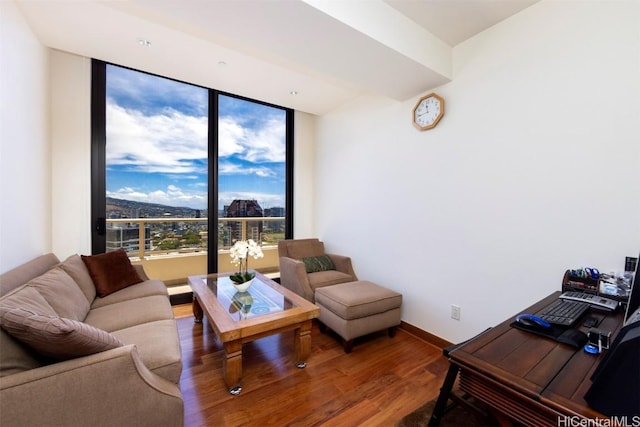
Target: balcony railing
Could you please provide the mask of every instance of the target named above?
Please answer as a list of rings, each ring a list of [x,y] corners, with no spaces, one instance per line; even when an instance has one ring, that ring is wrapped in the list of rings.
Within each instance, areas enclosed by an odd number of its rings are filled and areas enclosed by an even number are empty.
[[[160,279],[169,285],[184,283],[188,276],[207,273],[209,223],[207,218],[128,218],[124,219],[107,219],[107,251],[115,250],[124,247],[133,263],[142,264],[150,277]],[[219,218],[217,222],[218,244],[218,272],[235,271],[236,266],[232,264],[229,249],[236,240],[253,239],[262,245],[264,257],[257,260],[249,258],[249,267],[266,273],[277,272],[279,268],[277,249],[277,242],[284,238],[284,217],[243,217],[241,218]]]

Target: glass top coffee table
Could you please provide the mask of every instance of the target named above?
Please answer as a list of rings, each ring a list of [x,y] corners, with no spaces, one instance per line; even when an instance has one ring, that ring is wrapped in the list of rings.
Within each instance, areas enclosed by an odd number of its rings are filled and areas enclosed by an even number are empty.
[[[250,288],[245,292],[237,292],[229,278],[229,273],[193,276],[189,277],[189,283],[194,293],[193,310],[196,322],[201,322],[204,315],[224,346],[225,356],[223,371],[225,382],[231,394],[239,394],[242,390],[240,383],[242,375],[242,344],[264,337],[291,330],[295,331],[295,347],[294,361],[297,367],[304,368],[311,349],[311,333],[312,319],[319,317],[319,308],[312,303],[283,287],[260,273],[256,272],[256,276]]]

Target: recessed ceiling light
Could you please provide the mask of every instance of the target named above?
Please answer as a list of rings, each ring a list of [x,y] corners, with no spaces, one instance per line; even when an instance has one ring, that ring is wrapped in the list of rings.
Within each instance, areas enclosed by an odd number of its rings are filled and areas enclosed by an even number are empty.
[[[225,66],[228,64],[225,61],[221,60],[219,62],[218,60],[218,65],[221,66]]]
[[[138,39],[138,43],[140,46],[147,47],[151,47],[151,42],[148,40],[141,38]]]
[[[294,96],[298,95],[298,91],[295,90],[291,90],[290,93],[290,95]]]

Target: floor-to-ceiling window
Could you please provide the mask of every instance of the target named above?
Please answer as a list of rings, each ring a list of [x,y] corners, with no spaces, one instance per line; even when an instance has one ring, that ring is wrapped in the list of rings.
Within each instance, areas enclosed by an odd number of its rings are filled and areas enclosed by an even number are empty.
[[[262,217],[260,220],[221,221],[218,239],[218,248],[228,247],[235,240],[244,239],[252,239],[265,245],[274,244],[285,236],[286,176],[287,129],[286,124],[286,110],[226,95],[218,95],[218,208],[224,218]]]
[[[99,253],[124,247],[131,256],[160,265],[158,260],[182,257],[181,266],[191,266],[192,274],[226,270],[230,268],[224,253],[235,240],[253,238],[267,248],[276,248],[278,239],[292,237],[291,194],[292,111],[287,109],[99,61],[93,61],[92,114],[92,187],[93,253]],[[264,269],[277,269],[277,254],[265,265],[255,266]],[[195,258],[204,256],[205,261],[194,262]]]

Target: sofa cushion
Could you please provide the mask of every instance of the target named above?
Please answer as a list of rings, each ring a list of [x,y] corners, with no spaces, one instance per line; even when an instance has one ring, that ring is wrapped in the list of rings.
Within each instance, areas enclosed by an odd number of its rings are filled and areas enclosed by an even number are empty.
[[[85,320],[86,323],[109,332],[118,330],[148,322],[173,319],[173,314],[168,296],[155,295],[146,297],[128,300],[92,309],[88,314]]]
[[[19,266],[0,275],[0,296],[8,294],[11,291],[23,285],[32,279],[43,274],[61,261],[52,253],[47,253],[49,254],[42,255]]]
[[[146,280],[146,281],[138,283],[110,294],[105,297],[98,297],[92,302],[91,309],[99,308],[104,306],[129,300],[148,296],[159,295],[167,297],[168,293],[166,285],[161,280]]]
[[[325,254],[324,246],[323,242],[314,239],[310,239],[303,242],[299,242],[293,243],[288,246],[288,251],[289,257],[296,259],[300,259],[310,257],[319,256]]]
[[[64,360],[108,350],[123,345],[122,341],[108,333],[81,322],[57,316],[54,310],[40,294],[32,288],[27,288],[22,294],[30,299],[30,304],[26,304],[27,308],[19,307],[20,298],[4,299],[0,305],[0,326],[12,336],[35,350],[40,354],[59,360]]]
[[[18,307],[35,312],[47,315],[57,315],[55,311],[42,295],[38,291],[36,288],[25,284],[21,287],[8,294],[0,299],[0,307]]]
[[[93,281],[98,296],[103,297],[124,288],[142,281],[136,270],[131,263],[124,249],[120,248],[119,250],[91,256],[82,255],[81,258],[85,264]]]
[[[39,292],[53,309],[58,316],[79,321],[83,321],[89,310],[89,303],[81,290],[72,277],[59,267],[55,267],[42,275],[35,278],[28,282],[26,286],[31,286]]]
[[[322,256],[307,257],[300,259],[305,265],[306,272],[309,273],[319,272],[322,271],[335,270],[336,268],[331,258],[327,255],[320,255]]]
[[[312,273],[310,273],[307,275],[309,282],[310,287],[314,290],[320,287],[330,286],[342,283],[351,282],[354,280],[353,276],[343,272],[336,270],[329,270]]]
[[[120,330],[111,332],[126,344],[135,344],[142,359],[146,367],[158,375],[174,383],[179,383],[182,367],[180,341],[175,320],[160,320],[134,326]]]
[[[96,289],[92,279],[86,266],[78,254],[74,254],[69,257],[59,265],[67,274],[72,277],[86,297],[90,305],[96,297]]]

